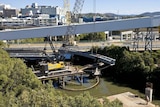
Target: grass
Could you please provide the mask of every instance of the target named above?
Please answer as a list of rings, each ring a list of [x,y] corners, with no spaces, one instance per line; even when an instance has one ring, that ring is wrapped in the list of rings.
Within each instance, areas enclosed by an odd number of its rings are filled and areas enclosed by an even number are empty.
[[[145,94],[144,96],[144,93],[139,92],[139,91],[128,87],[117,85],[111,82],[105,80],[101,78],[101,81],[99,85],[92,89],[88,90],[89,93],[93,96],[97,98],[107,97],[108,96],[117,94],[126,92],[130,92],[137,95],[142,98],[144,98]],[[62,92],[70,96],[73,96],[78,95],[82,93],[84,92],[82,91],[74,91],[76,92],[72,91],[68,91],[62,90]],[[160,100],[153,100],[153,103],[157,105],[160,105]]]

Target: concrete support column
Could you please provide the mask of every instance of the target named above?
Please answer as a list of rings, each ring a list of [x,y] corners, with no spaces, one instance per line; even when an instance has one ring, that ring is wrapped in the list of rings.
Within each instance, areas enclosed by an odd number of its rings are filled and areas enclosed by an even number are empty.
[[[156,36],[157,35],[153,34],[154,41],[156,41]]]
[[[63,76],[62,78],[62,86],[64,89],[65,85],[65,81]]]
[[[120,37],[120,41],[123,41],[123,34],[121,33]]]
[[[126,40],[128,40],[129,36],[128,38],[129,34],[126,34]]]
[[[58,84],[60,84],[60,78],[58,76]]]
[[[83,74],[80,75],[81,85],[83,85]]]
[[[133,31],[131,34],[130,40],[133,40]]]
[[[143,43],[145,40],[145,36],[144,35],[146,34],[142,33],[142,39]]]

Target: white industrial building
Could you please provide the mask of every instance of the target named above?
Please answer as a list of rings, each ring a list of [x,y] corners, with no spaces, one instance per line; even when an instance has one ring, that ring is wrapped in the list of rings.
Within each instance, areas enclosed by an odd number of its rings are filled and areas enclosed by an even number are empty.
[[[21,9],[20,12],[21,10],[21,15],[19,14],[18,13],[17,18],[13,17],[10,17],[3,19],[1,17],[0,21],[0,25],[3,26],[53,26],[58,25],[58,22],[65,23],[65,13],[63,9],[63,8],[56,6],[55,7],[51,6],[38,6],[38,4],[36,3],[32,3],[32,5],[28,5],[24,8]],[[10,5],[8,5],[0,4],[0,12],[3,14],[4,9],[9,9],[10,7]],[[15,14],[14,16],[16,16]]]
[[[42,14],[41,19],[37,18],[39,19],[36,19],[36,23],[40,22],[42,22],[40,21],[48,23],[47,26],[48,24],[50,25],[56,25],[52,23],[56,21],[57,21],[56,23],[60,22],[64,23],[65,22],[64,18],[65,20],[65,13],[63,9],[63,8],[56,6],[55,7],[51,6],[38,6],[38,4],[36,3],[32,3],[31,7],[30,5],[28,5],[24,8],[21,9],[21,12],[23,16],[28,16],[26,15],[31,16],[36,16],[38,13],[38,15]],[[49,16],[49,18],[44,18],[45,17],[44,14],[48,14]],[[45,20],[43,19],[47,19]],[[47,22],[45,21],[47,20]],[[50,18],[52,19],[49,19]]]
[[[53,26],[58,25],[58,18],[57,17],[51,18],[50,18],[48,14],[39,14],[38,17],[32,18],[33,22],[33,25],[36,26]]]
[[[21,18],[14,17],[10,18],[4,18],[6,19],[0,18],[0,26],[24,26],[22,27],[29,26],[53,26],[58,25],[58,19],[57,17],[51,18],[50,18],[48,14],[37,14],[33,16],[32,17],[28,16]]]
[[[54,6],[38,6],[38,4],[37,3],[33,3],[31,6],[27,5],[26,7],[21,9],[22,16],[23,15],[27,15],[31,13],[34,15],[35,14],[39,13],[44,14],[48,14],[54,16],[60,15],[63,14],[63,9],[57,6],[53,7]]]

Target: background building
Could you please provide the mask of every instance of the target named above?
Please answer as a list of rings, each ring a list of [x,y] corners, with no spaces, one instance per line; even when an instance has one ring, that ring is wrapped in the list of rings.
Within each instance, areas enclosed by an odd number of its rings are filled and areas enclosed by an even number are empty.
[[[23,15],[30,15],[28,14],[32,12],[33,15],[38,13],[39,14],[48,14],[52,17],[59,15],[61,15],[63,12],[62,13],[63,9],[57,6],[56,7],[50,6],[38,6],[38,4],[37,3],[33,3],[31,6],[27,5],[26,7],[21,9],[22,16]]]
[[[12,17],[18,16],[19,12],[19,10],[15,9],[3,9],[3,17],[11,18]]]

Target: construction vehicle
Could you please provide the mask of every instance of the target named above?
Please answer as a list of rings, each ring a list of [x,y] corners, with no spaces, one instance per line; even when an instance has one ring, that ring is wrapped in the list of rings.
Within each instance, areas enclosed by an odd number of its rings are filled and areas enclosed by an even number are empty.
[[[46,46],[44,49],[44,55],[46,55],[48,59],[48,60],[40,62],[39,64],[40,66],[40,71],[46,74],[47,73],[51,71],[62,69],[64,69],[65,65],[63,61],[59,61],[62,60],[61,56],[57,53],[56,53],[52,40],[53,39],[49,36],[50,37],[46,37],[45,39],[47,43],[48,41],[51,47],[51,50],[54,52],[52,52],[55,56],[55,57],[51,59],[52,58],[48,57],[48,54],[46,52]]]
[[[40,68],[41,66],[40,71],[45,74],[46,74],[50,72],[50,71],[54,71],[62,69],[64,69],[65,65],[63,61],[59,61],[61,62],[51,63],[47,62],[49,63],[40,63]]]
[[[48,65],[48,69],[49,71],[54,70],[61,69],[65,67],[64,63],[65,62],[61,61],[57,63],[52,64],[54,63],[47,63]]]

